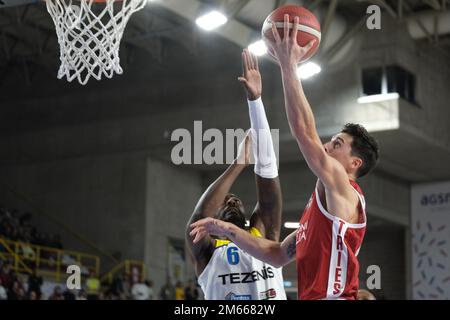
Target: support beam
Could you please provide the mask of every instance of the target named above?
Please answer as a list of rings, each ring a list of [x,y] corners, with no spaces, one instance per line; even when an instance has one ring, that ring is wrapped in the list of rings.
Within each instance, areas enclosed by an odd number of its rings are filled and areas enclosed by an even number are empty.
[[[439,32],[438,28],[439,22],[439,16],[437,13],[434,17],[433,25],[434,29],[434,41],[437,42],[439,41]]]
[[[424,33],[429,41],[430,42],[434,41],[433,40],[432,36],[430,33],[423,24],[421,20],[415,16],[412,16],[412,19],[417,23],[420,28]],[[413,14],[413,11],[409,4],[405,1],[404,0],[403,5],[407,13]]]
[[[441,6],[438,0],[423,0],[424,4],[425,3],[435,10],[441,10]]]
[[[334,18],[336,9],[338,2],[338,0],[331,0],[330,4],[328,8],[327,13],[323,22],[321,30],[322,34],[321,43],[325,43],[328,30]]]
[[[232,19],[239,14],[240,11],[248,4],[250,0],[240,0],[234,8],[232,8],[228,13],[227,11],[228,17],[228,19]]]
[[[243,48],[247,47],[255,38],[256,31],[233,18],[228,20],[227,24],[213,31],[228,40]],[[201,12],[202,4],[199,0],[166,0],[164,1],[155,2],[155,4],[167,9],[193,22],[196,20]]]
[[[393,18],[397,18],[397,14],[395,10],[384,0],[372,0],[371,2],[384,8]]]

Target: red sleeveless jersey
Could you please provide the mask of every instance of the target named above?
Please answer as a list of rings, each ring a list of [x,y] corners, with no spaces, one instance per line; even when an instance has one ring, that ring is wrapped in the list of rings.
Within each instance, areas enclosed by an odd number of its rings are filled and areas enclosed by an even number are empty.
[[[296,234],[296,254],[298,281],[298,299],[357,299],[359,264],[357,256],[363,241],[366,227],[365,202],[363,194],[358,184],[351,180],[349,181],[360,199],[359,207],[359,220],[364,222],[357,224],[350,224],[326,211],[322,205],[317,186],[308,203],[300,220],[300,225]]]

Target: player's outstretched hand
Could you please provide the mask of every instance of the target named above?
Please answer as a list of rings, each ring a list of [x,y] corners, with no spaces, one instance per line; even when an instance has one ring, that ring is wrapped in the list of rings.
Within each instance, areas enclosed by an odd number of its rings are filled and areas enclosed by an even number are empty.
[[[195,244],[201,240],[208,235],[212,235],[220,237],[224,237],[230,223],[224,221],[208,217],[197,221],[189,226],[193,229],[191,230],[190,236],[194,237],[193,243]]]
[[[316,41],[315,39],[310,41],[305,47],[301,47],[297,42],[297,38],[299,22],[299,17],[294,18],[293,30],[290,35],[289,20],[289,15],[285,13],[284,20],[284,35],[282,40],[279,34],[275,23],[272,23],[272,31],[275,42],[270,42],[270,46],[271,46],[276,57],[281,67],[287,67],[296,66],[309,51],[312,47]]]
[[[252,101],[257,99],[261,96],[262,92],[262,81],[257,58],[256,55],[252,54],[248,49],[244,49],[242,53],[242,58],[243,74],[237,79],[244,85],[245,91],[246,89],[248,99]]]

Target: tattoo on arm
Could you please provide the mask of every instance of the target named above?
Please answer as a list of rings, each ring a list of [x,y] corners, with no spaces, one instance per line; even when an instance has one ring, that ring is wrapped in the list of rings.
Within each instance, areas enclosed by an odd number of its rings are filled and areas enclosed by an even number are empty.
[[[286,251],[287,255],[289,258],[293,258],[296,254],[296,239],[294,236],[293,238],[288,245]]]

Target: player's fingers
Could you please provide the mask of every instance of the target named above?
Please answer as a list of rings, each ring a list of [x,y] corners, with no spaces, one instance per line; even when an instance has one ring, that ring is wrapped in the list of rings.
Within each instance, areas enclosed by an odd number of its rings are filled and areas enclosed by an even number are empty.
[[[248,70],[252,70],[253,68],[251,58],[248,50],[246,49],[245,48],[245,53],[248,69]]]
[[[196,234],[194,239],[193,242],[194,243],[196,243],[200,241],[204,236],[204,234],[203,236],[200,232]]]
[[[274,39],[276,44],[280,44],[281,43],[281,39],[279,34],[278,31],[276,24],[276,22],[274,21],[272,21],[272,31]]]
[[[246,78],[242,77],[238,77],[238,81],[240,81],[243,85],[247,86],[248,84],[248,82]]]
[[[204,227],[199,227],[197,228],[190,233],[192,233],[191,236],[193,236],[195,238],[199,237],[198,236],[203,234],[207,232],[205,231]]]
[[[194,236],[197,232],[198,231],[198,227],[196,227],[192,229],[189,234],[190,236]]]
[[[257,57],[254,53],[253,56],[255,63],[255,68],[258,72],[259,70],[259,62]]]
[[[254,70],[258,70],[256,55],[252,53],[250,53],[252,60],[252,65]]]
[[[252,70],[254,69],[254,66],[252,54],[248,51],[247,50],[247,54],[249,65],[249,69]]]
[[[248,66],[246,57],[245,48],[244,51],[242,53],[242,59],[243,71],[245,75],[248,70]]]
[[[299,23],[299,18],[297,15],[294,19],[294,22],[292,34],[292,40],[294,41],[298,41],[296,40],[297,38],[298,29]]]
[[[286,14],[284,16],[284,40],[288,40],[289,38],[289,16],[290,15]]]
[[[202,220],[199,220],[191,224],[190,227],[193,229],[197,228],[205,224],[205,220],[204,222],[205,219],[200,219]]]
[[[197,221],[193,223],[190,224],[190,227],[193,229],[194,228],[199,224],[200,220],[198,221]]]

